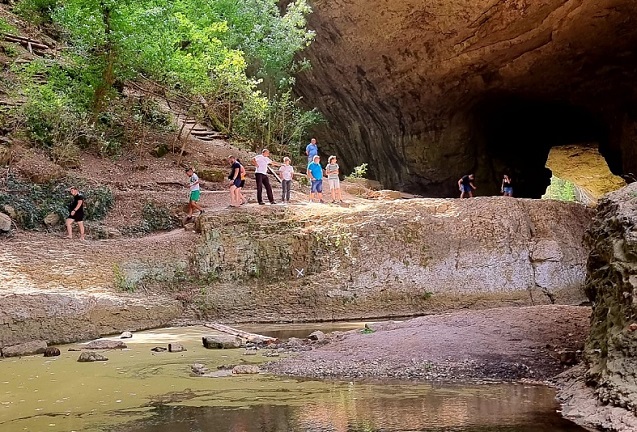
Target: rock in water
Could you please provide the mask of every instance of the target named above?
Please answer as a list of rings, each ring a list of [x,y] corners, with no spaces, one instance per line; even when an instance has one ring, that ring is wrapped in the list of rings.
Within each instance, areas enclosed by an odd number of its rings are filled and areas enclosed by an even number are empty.
[[[198,376],[202,376],[208,373],[209,373],[209,369],[203,364],[196,363],[192,365],[191,366],[191,371],[193,375]]]
[[[134,337],[133,336],[133,334],[131,332],[125,331],[127,332],[123,332],[120,336],[120,339],[125,339]]]
[[[33,341],[25,343],[2,348],[2,357],[17,357],[40,354],[43,354],[47,348],[47,344],[46,341]]]
[[[163,352],[167,351],[167,348],[163,347],[155,347],[150,349],[152,350],[150,351],[157,352]]]
[[[232,374],[256,374],[260,373],[260,369],[258,365],[236,365],[232,370]]]
[[[174,353],[187,351],[185,347],[183,347],[183,345],[175,343],[173,343],[168,345],[168,351]]]
[[[243,340],[239,337],[228,335],[220,335],[216,336],[206,336],[202,337],[202,342],[204,347],[208,349],[228,349],[239,348],[244,346]]]
[[[121,341],[109,340],[96,340],[88,343],[84,348],[90,350],[97,350],[118,349],[126,349],[127,345]]]
[[[94,352],[82,352],[79,357],[77,361],[80,362],[89,362],[104,361],[108,361],[108,358],[104,356]]]
[[[56,347],[47,347],[44,352],[44,357],[53,357],[58,356],[61,354],[59,349]]]
[[[312,332],[308,337],[309,340],[320,342],[324,341],[326,337],[325,333],[319,330]]]

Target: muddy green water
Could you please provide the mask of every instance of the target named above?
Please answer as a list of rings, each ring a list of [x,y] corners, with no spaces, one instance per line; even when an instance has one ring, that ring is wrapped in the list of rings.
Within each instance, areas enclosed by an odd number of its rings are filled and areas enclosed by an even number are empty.
[[[404,431],[489,432],[573,432],[582,430],[559,417],[552,390],[542,387],[515,385],[492,385],[476,387],[449,387],[419,384],[409,385],[308,381],[278,378],[266,375],[207,378],[189,376],[191,363],[205,363],[212,371],[217,365],[259,362],[267,359],[260,356],[242,356],[243,350],[206,350],[201,346],[200,337],[210,332],[202,327],[157,330],[135,334],[127,350],[104,352],[110,361],[99,363],[77,363],[78,352],[67,351],[73,346],[62,347],[61,357],[46,359],[41,356],[0,360],[0,432],[24,431],[177,432],[339,432]],[[169,342],[181,342],[189,351],[182,353],[152,353],[149,348]],[[294,327],[291,331],[305,331]]]

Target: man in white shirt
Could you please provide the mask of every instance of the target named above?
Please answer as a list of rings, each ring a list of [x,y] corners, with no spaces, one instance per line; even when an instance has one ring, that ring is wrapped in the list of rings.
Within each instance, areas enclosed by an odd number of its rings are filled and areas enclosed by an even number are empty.
[[[257,192],[257,200],[259,205],[264,205],[262,194],[262,187],[265,187],[268,199],[271,204],[276,204],[273,197],[273,194],[268,175],[268,164],[279,165],[273,162],[269,157],[270,153],[267,149],[263,149],[262,154],[253,158],[253,164],[257,167],[255,173]]]

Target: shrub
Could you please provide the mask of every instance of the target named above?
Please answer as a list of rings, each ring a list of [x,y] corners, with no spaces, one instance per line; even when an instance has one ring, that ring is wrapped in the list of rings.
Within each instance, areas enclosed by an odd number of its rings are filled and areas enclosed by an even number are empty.
[[[368,169],[368,163],[364,163],[360,165],[355,167],[354,168],[352,172],[348,177],[351,178],[359,178],[361,179],[366,178],[367,171]]]
[[[124,233],[130,235],[135,235],[146,234],[157,231],[164,231],[176,228],[179,224],[178,218],[170,212],[168,208],[156,202],[148,201],[144,205],[142,211],[142,220],[140,225],[128,227],[123,230]]]
[[[81,189],[85,197],[85,220],[99,220],[104,218],[112,207],[114,202],[113,195],[109,188],[102,186],[92,186],[82,180],[76,181],[68,179],[58,182],[41,185],[21,181],[9,174],[6,184],[6,191],[0,192],[0,206],[10,205],[15,211],[17,224],[25,229],[36,230],[42,228],[44,219],[49,213],[56,213],[64,220],[68,215],[68,206],[72,199],[68,191],[72,184]]]

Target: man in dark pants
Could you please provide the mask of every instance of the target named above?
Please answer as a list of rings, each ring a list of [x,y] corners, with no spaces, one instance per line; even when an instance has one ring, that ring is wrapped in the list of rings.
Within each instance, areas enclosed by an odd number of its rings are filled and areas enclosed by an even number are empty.
[[[262,187],[265,187],[268,199],[271,204],[276,204],[274,200],[272,190],[267,172],[269,164],[277,165],[269,158],[269,151],[265,148],[261,154],[253,158],[253,163],[256,167],[255,178],[256,178],[257,196],[258,205],[264,205],[262,194]]]

